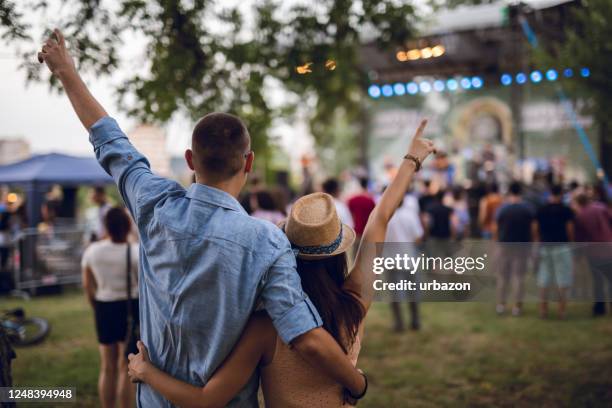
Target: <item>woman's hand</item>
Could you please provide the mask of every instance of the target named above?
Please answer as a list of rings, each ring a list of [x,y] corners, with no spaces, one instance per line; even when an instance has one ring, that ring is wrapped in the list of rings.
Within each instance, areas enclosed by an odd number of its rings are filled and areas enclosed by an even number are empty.
[[[149,358],[147,349],[142,341],[138,341],[137,345],[139,352],[138,354],[129,353],[128,358],[129,362],[128,369],[128,375],[132,383],[141,382],[146,382],[145,377],[152,367],[151,363]]]
[[[408,150],[408,154],[413,156],[417,158],[421,163],[425,160],[430,153],[435,152],[434,144],[431,140],[422,138],[423,132],[427,124],[427,119],[421,120],[421,122],[417,130],[414,135]]]

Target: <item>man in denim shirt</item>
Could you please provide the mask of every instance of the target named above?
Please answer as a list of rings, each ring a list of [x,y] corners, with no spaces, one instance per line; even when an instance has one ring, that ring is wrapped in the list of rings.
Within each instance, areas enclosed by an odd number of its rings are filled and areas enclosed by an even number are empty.
[[[153,174],[146,158],[135,149],[115,122],[89,92],[76,70],[59,31],[55,30],[54,35],[44,45],[39,57],[60,80],[79,118],[90,134],[90,139],[100,164],[113,178],[138,227],[141,241],[140,272],[141,333],[153,364],[172,376],[202,387],[229,353],[239,337],[258,301],[262,302],[283,341],[293,346],[305,360],[342,384],[353,395],[362,394],[366,386],[364,377],[355,369],[330,335],[320,327],[322,323],[317,311],[302,290],[291,247],[281,230],[269,223],[249,217],[235,198],[245,183],[254,159],[247,130],[239,119],[231,115],[216,113],[207,115],[199,121],[193,132],[192,149],[186,151],[186,160],[196,175],[196,182],[186,191],[180,184]],[[257,407],[258,379],[255,375],[229,406]],[[140,407],[163,407],[171,404],[145,384],[140,384],[137,398]]]

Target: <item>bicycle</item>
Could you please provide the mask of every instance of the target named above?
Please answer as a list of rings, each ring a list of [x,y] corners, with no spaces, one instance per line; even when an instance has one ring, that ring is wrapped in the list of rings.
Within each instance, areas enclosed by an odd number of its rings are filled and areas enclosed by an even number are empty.
[[[5,330],[12,345],[19,347],[34,345],[43,341],[48,335],[50,331],[50,325],[47,320],[39,317],[26,317],[25,311],[21,308],[5,311],[0,318],[0,324]]]

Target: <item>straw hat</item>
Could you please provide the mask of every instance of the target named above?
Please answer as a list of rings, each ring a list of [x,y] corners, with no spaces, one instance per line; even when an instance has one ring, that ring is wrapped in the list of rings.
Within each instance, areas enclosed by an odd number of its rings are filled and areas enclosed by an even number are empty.
[[[355,231],[347,225],[342,224],[337,214],[333,198],[327,193],[314,193],[302,197],[295,202],[286,221],[281,222],[279,226],[284,230],[294,250],[299,258],[313,260],[326,258],[343,253],[352,245],[355,239]]]

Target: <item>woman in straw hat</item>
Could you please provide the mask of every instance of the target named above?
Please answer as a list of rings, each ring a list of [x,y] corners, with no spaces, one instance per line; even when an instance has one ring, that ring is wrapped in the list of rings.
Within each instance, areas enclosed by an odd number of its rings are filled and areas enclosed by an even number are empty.
[[[355,232],[339,220],[332,197],[324,193],[309,194],[296,201],[287,220],[280,224],[296,253],[298,271],[304,290],[318,310],[323,322],[323,326],[335,339],[356,365],[363,333],[363,321],[371,303],[372,295],[372,262],[376,254],[375,243],[384,242],[388,222],[402,200],[415,172],[419,170],[422,162],[434,149],[433,143],[421,137],[426,123],[425,119],[419,126],[397,175],[385,192],[369,218],[354,265],[348,273],[346,252],[355,239]],[[340,407],[346,402],[354,403],[363,396],[344,395],[340,385],[321,375],[281,341],[265,311],[254,313],[233,351],[204,387],[197,387],[172,377],[151,364],[144,344],[139,342],[139,354],[130,356],[129,374],[133,381],[145,382],[173,403],[183,407],[222,407],[229,403],[259,367],[264,398],[267,407]]]

